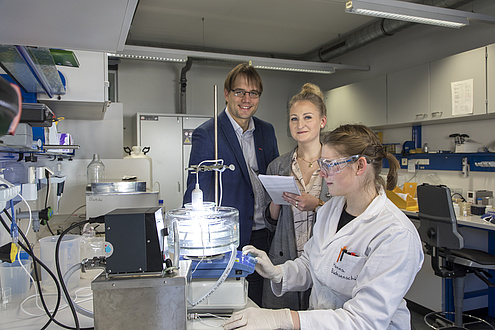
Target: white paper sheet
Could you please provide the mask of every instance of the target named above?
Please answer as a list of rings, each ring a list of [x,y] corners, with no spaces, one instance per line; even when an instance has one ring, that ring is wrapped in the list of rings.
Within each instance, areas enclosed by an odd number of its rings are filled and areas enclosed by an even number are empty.
[[[474,83],[473,79],[468,79],[463,81],[451,82],[452,106],[452,115],[457,115],[472,114],[473,112],[474,96],[473,98]]]
[[[301,195],[296,183],[295,178],[292,176],[263,175],[261,175],[260,173],[259,178],[260,180],[267,191],[274,203],[281,205],[291,205],[287,202],[282,198],[282,192],[288,192],[296,194]]]

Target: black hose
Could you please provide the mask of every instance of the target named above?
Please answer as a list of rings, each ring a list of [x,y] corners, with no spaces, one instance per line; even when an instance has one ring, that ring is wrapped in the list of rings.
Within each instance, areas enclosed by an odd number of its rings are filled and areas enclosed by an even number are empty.
[[[56,278],[55,274],[39,259],[35,255],[26,237],[19,227],[19,232],[22,237],[26,243],[27,247],[20,242],[17,243],[33,258],[33,266],[36,278],[36,282],[42,303],[45,312],[49,318],[48,322],[44,325],[42,329],[44,329],[53,321],[58,325],[65,328],[72,329],[60,323],[54,318],[58,310],[61,298],[60,287]],[[41,286],[39,282],[40,277],[37,271],[36,263],[39,263],[41,267],[43,267],[53,279],[56,285],[58,297],[56,306],[52,315],[46,305],[42,292]],[[0,214],[0,220],[7,231],[10,233],[10,228],[5,222],[2,216]],[[4,212],[11,221],[12,221],[10,214],[4,208]]]
[[[52,321],[56,324],[66,329],[75,330],[76,328],[63,324],[55,319],[55,316],[58,311],[61,299],[61,295],[59,282],[55,275],[46,264],[41,261],[34,253],[31,247],[27,238],[19,227],[19,232],[22,237],[28,246],[26,247],[20,241],[19,244],[33,259],[33,265],[36,279],[36,283],[45,312],[50,319],[47,322],[41,329],[45,330]],[[42,266],[52,278],[56,286],[57,292],[57,302],[53,313],[52,315],[46,305],[43,295],[41,286],[39,282],[40,277],[37,270],[36,262],[40,264],[41,268]],[[5,222],[2,216],[0,214],[0,221],[8,232],[10,233],[10,228]],[[11,221],[13,221],[9,213],[4,208],[4,212]],[[95,329],[92,327],[90,328],[85,328],[80,330],[88,330]]]
[[[74,228],[89,222],[89,220],[85,220],[80,222],[79,222],[72,225],[61,233],[57,241],[55,249],[55,258],[56,268],[59,279],[61,279],[60,284],[72,313],[74,319],[76,330],[80,330],[79,320],[72,299],[71,299],[67,288],[63,280],[63,275],[61,271],[59,259],[59,251],[60,245],[65,234]]]

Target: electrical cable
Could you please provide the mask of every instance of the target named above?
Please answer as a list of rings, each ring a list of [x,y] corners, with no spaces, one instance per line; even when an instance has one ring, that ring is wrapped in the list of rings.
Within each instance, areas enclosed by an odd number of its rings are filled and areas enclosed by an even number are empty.
[[[48,201],[50,190],[50,181],[49,176],[50,176],[49,172],[45,170],[46,177],[47,181],[47,191],[45,199],[45,208],[49,207],[48,206]]]
[[[63,276],[61,270],[59,259],[59,251],[60,245],[65,234],[74,228],[78,227],[84,224],[90,220],[85,220],[74,224],[69,227],[61,233],[57,241],[55,249],[55,259],[57,274],[60,279],[63,279]],[[79,320],[73,303],[67,288],[63,280],[60,282],[60,286],[61,286],[70,308],[72,314],[74,319],[76,330],[80,330]]]
[[[457,195],[459,195],[464,203],[465,201],[466,203],[466,199],[462,196],[463,195],[459,193],[455,193],[451,195],[451,199],[452,198]]]
[[[18,195],[22,200],[25,204],[28,210],[29,216],[29,223],[25,234],[26,238],[27,236],[31,227],[33,217],[32,216],[32,212],[31,208],[24,197],[19,193]]]
[[[50,226],[49,225],[48,221],[45,221],[47,227],[52,236],[56,236],[55,235],[52,230]]]

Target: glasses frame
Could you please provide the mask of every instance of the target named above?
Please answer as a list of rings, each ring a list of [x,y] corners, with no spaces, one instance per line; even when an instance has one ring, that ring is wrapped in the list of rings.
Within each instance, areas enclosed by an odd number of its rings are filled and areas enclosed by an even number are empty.
[[[317,159],[318,164],[320,167],[320,171],[326,176],[328,176],[340,173],[351,163],[355,162],[356,161],[363,156],[359,155],[351,155],[353,156],[339,158],[333,160],[322,158]],[[333,170],[336,166],[343,165],[341,164],[345,164],[342,166],[337,170]]]
[[[245,97],[246,94],[248,94],[250,98],[255,99],[256,99],[260,98],[261,94],[259,91],[254,90],[250,91],[246,91],[241,89],[237,89],[235,90],[231,89],[231,92],[233,92],[234,96],[241,98]],[[242,96],[240,95],[236,95],[238,94],[242,94]]]

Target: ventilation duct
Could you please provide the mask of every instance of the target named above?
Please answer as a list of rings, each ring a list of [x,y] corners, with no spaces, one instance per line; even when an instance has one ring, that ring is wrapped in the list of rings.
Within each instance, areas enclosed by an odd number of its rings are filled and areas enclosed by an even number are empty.
[[[381,19],[363,27],[356,31],[337,39],[326,45],[320,47],[315,51],[311,51],[304,56],[304,60],[313,61],[320,61],[327,62],[334,58],[366,45],[370,43],[395,34],[405,29],[417,24],[417,23],[387,19]],[[422,2],[423,4],[454,9],[466,4],[473,2],[475,0],[433,0]]]

